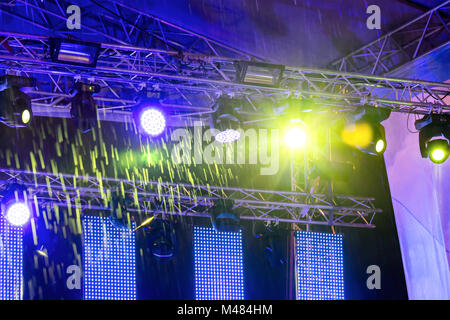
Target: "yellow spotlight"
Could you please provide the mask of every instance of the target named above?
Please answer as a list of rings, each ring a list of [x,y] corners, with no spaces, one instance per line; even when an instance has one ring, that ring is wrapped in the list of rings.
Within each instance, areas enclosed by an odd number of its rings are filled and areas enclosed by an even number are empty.
[[[287,146],[293,149],[298,149],[304,147],[307,141],[307,135],[304,129],[298,126],[294,126],[296,127],[291,127],[285,134],[284,139],[285,137],[285,142]]]
[[[372,141],[373,137],[373,130],[371,126],[365,122],[360,123],[356,123],[353,125],[349,125],[345,127],[341,134],[343,142],[347,144],[355,147],[364,148],[368,147]]]

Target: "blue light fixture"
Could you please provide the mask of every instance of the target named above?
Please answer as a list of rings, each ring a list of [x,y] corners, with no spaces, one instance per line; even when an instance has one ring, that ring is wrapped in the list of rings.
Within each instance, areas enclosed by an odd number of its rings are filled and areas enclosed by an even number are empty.
[[[50,54],[52,61],[57,62],[74,65],[78,65],[91,67],[95,67],[97,62],[98,57],[100,50],[100,45],[95,43],[86,42],[71,40],[66,40],[54,38],[50,40]]]
[[[139,112],[139,125],[143,132],[148,135],[154,137],[158,136],[164,131],[166,126],[166,122],[165,117],[161,110],[153,107],[144,107]]]
[[[110,222],[108,217],[90,216],[83,216],[84,228],[84,300],[136,300],[136,268],[135,245],[135,234],[133,230],[125,228],[116,228]],[[134,222],[132,226],[134,229]]]
[[[242,240],[242,232],[218,232],[212,228],[202,227],[194,227],[194,254],[195,276],[195,296],[196,300],[244,300],[244,286]]]
[[[342,245],[343,241],[342,235],[322,233],[306,232],[296,232],[296,257],[297,279],[296,288],[298,300],[340,300],[344,299],[343,253]]]
[[[9,184],[6,189],[1,193],[2,197],[1,202],[1,212],[4,217],[11,225],[20,227],[26,224],[30,220],[31,216],[31,209],[29,203],[28,204],[27,188],[17,183]]]
[[[15,226],[8,222],[4,217],[0,216],[0,244],[1,242],[0,251],[0,300],[22,300],[23,285],[22,281],[23,277],[23,228],[21,227]]]

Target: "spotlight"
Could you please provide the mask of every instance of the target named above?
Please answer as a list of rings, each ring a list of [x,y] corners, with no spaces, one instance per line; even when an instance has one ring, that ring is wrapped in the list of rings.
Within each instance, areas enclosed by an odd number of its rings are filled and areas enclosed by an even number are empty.
[[[2,214],[5,218],[11,225],[18,226],[23,226],[30,220],[31,216],[31,211],[28,203],[27,194],[27,190],[24,186],[17,184],[11,184],[2,192],[1,209]]]
[[[142,130],[147,134],[154,137],[160,135],[165,129],[166,125],[166,121],[164,116],[162,112],[158,109],[151,107],[147,107],[149,108],[144,108],[140,110],[139,115],[139,125]]]
[[[147,87],[143,87],[136,98],[137,103],[134,108],[133,113],[134,122],[139,131],[144,133],[150,136],[155,137],[163,133],[166,127],[166,120],[165,115],[159,107],[161,105],[161,101],[165,98],[167,94],[161,91],[147,90]]]
[[[209,210],[210,215],[212,224],[214,228],[217,232],[238,232],[240,229],[240,214],[233,211],[234,201],[230,199],[217,199],[214,204]]]
[[[217,142],[224,143],[231,143],[238,140],[241,135],[240,128],[241,122],[238,117],[238,111],[242,106],[242,101],[237,99],[231,99],[224,97],[220,97],[216,102],[214,112],[211,117],[211,123],[210,127],[216,130],[215,138]]]
[[[284,66],[280,65],[271,64],[254,62],[236,62],[237,80],[242,83],[247,84],[260,85],[265,86],[274,87],[278,86],[281,80],[284,69]]]
[[[31,98],[20,90],[24,87],[31,87],[35,86],[35,80],[32,78],[8,75],[0,78],[0,121],[11,127],[25,127],[31,124],[32,117]]]
[[[450,117],[446,115],[433,115],[425,115],[422,119],[416,120],[415,125],[416,129],[420,130],[419,135],[419,145],[422,157],[424,158],[428,157],[433,163],[440,164],[446,161],[450,153],[450,148],[449,144],[450,138]]]
[[[156,258],[160,260],[166,261],[171,259],[176,255],[177,247],[177,241],[176,232],[173,224],[171,221],[158,218],[151,223],[149,227],[145,228],[147,235],[147,239],[152,255]]]
[[[92,95],[96,93],[100,92],[100,86],[95,84],[86,84],[78,81],[75,85],[77,92],[71,100],[71,108],[70,113],[75,122],[75,126],[84,133],[88,132],[96,125],[97,121],[97,107],[94,99]]]
[[[100,49],[100,45],[92,43],[70,40],[54,39],[54,38],[50,40],[50,54],[52,61],[75,65],[80,65],[84,66],[95,67],[96,65]]]
[[[294,125],[296,126],[293,126],[287,130],[284,136],[285,143],[289,148],[294,149],[298,149],[302,148],[306,145],[307,139],[307,135],[305,130],[303,126],[298,125]]]
[[[388,118],[390,114],[390,110],[386,109],[377,108],[369,106],[365,106],[356,109],[351,120],[353,122],[344,128],[341,133],[341,137],[343,142],[356,148],[365,153],[373,155],[382,155],[386,149],[387,144],[385,136],[385,129],[380,123]]]

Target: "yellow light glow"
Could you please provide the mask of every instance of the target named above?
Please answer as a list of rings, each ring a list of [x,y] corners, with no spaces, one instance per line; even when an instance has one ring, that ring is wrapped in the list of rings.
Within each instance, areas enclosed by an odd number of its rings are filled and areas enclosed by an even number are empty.
[[[291,127],[286,133],[284,139],[285,137],[285,142],[287,146],[293,149],[298,149],[304,147],[306,143],[307,139],[307,135],[304,129],[300,127]]]
[[[382,153],[385,149],[385,142],[381,139],[379,140],[378,140],[375,146],[375,149],[377,153]]]
[[[436,149],[432,151],[431,155],[431,159],[438,162],[442,161],[446,155],[444,151],[441,149]]]
[[[21,117],[22,123],[26,124],[30,122],[31,118],[31,112],[27,109],[25,109],[22,113]]]
[[[343,142],[349,145],[356,147],[365,148],[369,146],[372,141],[373,137],[373,130],[371,126],[367,123],[358,123],[346,126],[341,133],[341,137]]]

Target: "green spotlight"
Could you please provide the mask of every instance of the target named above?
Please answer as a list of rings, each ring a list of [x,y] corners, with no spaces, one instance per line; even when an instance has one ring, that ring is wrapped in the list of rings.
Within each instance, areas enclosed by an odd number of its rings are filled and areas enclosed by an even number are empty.
[[[428,143],[429,157],[432,162],[438,164],[440,164],[446,161],[449,156],[450,152],[450,148],[448,143],[446,140],[442,139],[435,139],[437,140],[433,140]]]
[[[29,109],[26,109],[22,111],[21,118],[23,124],[28,124],[30,122],[31,118],[31,113]]]
[[[307,141],[307,135],[304,129],[298,126],[296,126],[289,129],[288,129],[284,136],[286,145],[290,148],[293,149],[299,149],[305,146],[305,145]]]
[[[385,151],[386,147],[386,144],[384,140],[383,139],[379,139],[376,143],[375,147],[375,151],[379,154],[381,154]]]

